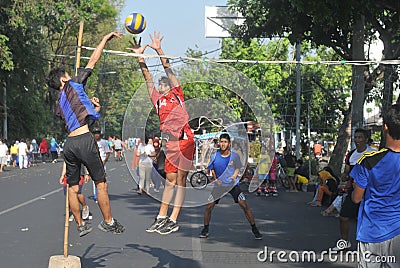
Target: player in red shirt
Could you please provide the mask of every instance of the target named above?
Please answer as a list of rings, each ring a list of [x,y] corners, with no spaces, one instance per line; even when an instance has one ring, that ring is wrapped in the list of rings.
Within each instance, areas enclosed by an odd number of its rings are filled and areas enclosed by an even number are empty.
[[[194,136],[188,123],[189,117],[185,107],[184,96],[180,83],[170,68],[170,64],[168,59],[164,57],[160,57],[164,69],[167,76],[162,77],[158,82],[158,92],[156,89],[151,75],[143,57],[138,58],[141,70],[145,79],[149,95],[159,117],[163,142],[166,142],[165,150],[166,158],[165,164],[166,182],[162,197],[159,213],[152,225],[145,230],[148,232],[157,232],[163,235],[177,231],[179,227],[177,223],[177,219],[184,201],[185,195],[186,178],[191,167],[194,153]],[[161,42],[164,37],[154,31],[154,35],[150,35],[152,42],[150,45],[145,45],[135,44],[131,50],[138,54],[142,54],[148,46],[155,50],[157,54],[161,56],[165,55],[161,47]],[[167,217],[169,205],[173,197],[175,185],[178,185],[173,208],[171,215]]]

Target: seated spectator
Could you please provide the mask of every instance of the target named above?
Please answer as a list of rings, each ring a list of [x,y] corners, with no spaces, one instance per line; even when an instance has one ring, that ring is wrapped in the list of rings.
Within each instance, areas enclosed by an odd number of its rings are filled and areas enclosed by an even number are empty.
[[[333,195],[337,193],[338,185],[339,180],[333,172],[330,167],[325,167],[324,169],[317,173],[322,182],[322,184],[318,186],[318,190],[317,188],[318,193],[316,201],[310,203],[311,206],[315,206],[319,207],[322,206],[322,202],[324,195],[328,196],[333,197]]]
[[[303,165],[303,161],[301,159],[297,159],[299,160],[296,160],[296,169],[294,173],[295,174],[294,181],[296,185],[297,189],[294,191],[301,191],[302,189],[302,185],[304,184],[308,184],[309,180],[309,172],[307,167]]]

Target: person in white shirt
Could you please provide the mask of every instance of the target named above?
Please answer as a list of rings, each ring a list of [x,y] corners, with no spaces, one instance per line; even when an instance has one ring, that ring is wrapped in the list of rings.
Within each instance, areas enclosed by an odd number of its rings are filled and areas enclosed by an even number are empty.
[[[122,159],[122,141],[118,138],[120,137],[115,137],[114,141],[115,157],[115,158],[117,161],[121,161]]]
[[[137,155],[140,159],[139,160],[139,187],[138,194],[142,194],[144,187],[146,187],[145,193],[149,193],[149,190],[151,181],[151,177],[153,165],[153,161],[151,157],[152,157],[156,156],[155,149],[153,145],[152,144],[152,139],[147,137],[145,139],[145,143],[140,144],[137,151]]]
[[[5,165],[7,164],[8,146],[4,143],[2,139],[0,139],[0,172],[3,172],[4,166]]]
[[[93,134],[98,146],[99,150],[100,157],[102,161],[104,166],[104,170],[106,171],[106,163],[108,160],[111,152],[110,149],[108,142],[104,139],[101,138],[101,129],[97,127],[94,127],[92,131]],[[93,190],[94,200],[97,204],[97,189],[94,182],[93,183]]]
[[[24,168],[28,168],[28,159],[27,155],[28,149],[27,144],[25,143],[23,139],[21,139],[18,145],[18,149],[19,165],[20,169]]]

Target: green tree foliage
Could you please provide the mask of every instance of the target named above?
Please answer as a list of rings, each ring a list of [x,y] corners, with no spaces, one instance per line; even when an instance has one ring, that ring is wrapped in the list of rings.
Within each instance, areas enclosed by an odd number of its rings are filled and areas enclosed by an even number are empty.
[[[0,3],[0,80],[6,83],[7,92],[8,134],[10,140],[23,137],[40,138],[50,133],[58,137],[64,134],[63,126],[59,119],[55,118],[55,102],[57,98],[57,92],[49,91],[45,83],[45,77],[50,68],[59,65],[66,65],[69,72],[73,74],[74,60],[79,21],[85,20],[84,45],[93,46],[97,44],[105,33],[116,28],[116,17],[119,12],[116,8],[121,1],[93,0],[84,1],[24,0],[5,0]],[[90,56],[90,54],[83,51],[82,56]],[[61,57],[54,55],[66,55]]]
[[[237,35],[246,39],[257,37],[287,36],[292,44],[301,40],[309,40],[313,45],[330,47],[342,58],[346,60],[363,60],[363,37],[357,42],[353,42],[357,34],[356,27],[361,25],[361,29],[365,28],[364,39],[370,41],[374,39],[374,34],[378,31],[384,44],[384,59],[398,59],[400,55],[399,45],[399,34],[400,6],[392,1],[377,1],[369,0],[357,1],[353,0],[345,1],[314,0],[310,1],[302,0],[277,0],[255,1],[231,0],[228,1],[232,8],[241,12],[245,18],[245,23],[234,30]],[[383,99],[383,109],[393,101],[393,84],[397,79],[397,74],[392,65],[386,65],[370,70],[354,70],[359,74],[366,74],[365,78],[354,77],[352,86],[357,86],[356,81],[360,82],[366,80],[365,89],[365,97],[367,97],[373,85],[377,83],[380,74],[384,72],[384,90],[381,95]],[[334,162],[341,163],[347,147],[348,137],[343,137],[338,143],[341,147],[338,151],[338,157],[334,157]],[[338,135],[349,135],[349,131],[345,130],[350,121],[348,114],[351,110],[348,110]],[[352,114],[362,113],[362,100],[359,105],[355,105]]]

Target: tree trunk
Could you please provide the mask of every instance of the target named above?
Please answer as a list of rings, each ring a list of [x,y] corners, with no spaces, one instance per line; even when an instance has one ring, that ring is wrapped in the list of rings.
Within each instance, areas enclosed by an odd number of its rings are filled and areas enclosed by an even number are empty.
[[[350,141],[351,135],[351,108],[350,108],[345,112],[342,124],[339,129],[338,132],[338,138],[331,157],[329,161],[329,166],[331,167],[335,174],[339,175],[341,174],[345,156],[347,152],[348,145]]]
[[[351,121],[351,133],[354,133],[355,129],[363,127],[363,120],[364,102],[365,98],[364,93],[365,85],[364,66],[352,65],[352,82]],[[365,60],[364,49],[364,17],[362,17],[353,25],[352,55],[353,60],[358,60],[362,61]],[[354,148],[354,143],[353,141],[351,147]],[[350,136],[353,137],[353,135]]]

